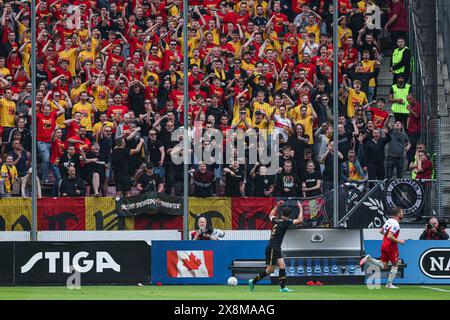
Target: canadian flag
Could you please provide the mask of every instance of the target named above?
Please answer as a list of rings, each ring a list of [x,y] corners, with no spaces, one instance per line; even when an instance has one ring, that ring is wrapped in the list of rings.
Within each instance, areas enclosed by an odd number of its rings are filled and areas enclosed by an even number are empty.
[[[168,276],[171,278],[177,278],[198,277],[209,278],[213,277],[213,251],[199,251],[167,251],[167,264]]]

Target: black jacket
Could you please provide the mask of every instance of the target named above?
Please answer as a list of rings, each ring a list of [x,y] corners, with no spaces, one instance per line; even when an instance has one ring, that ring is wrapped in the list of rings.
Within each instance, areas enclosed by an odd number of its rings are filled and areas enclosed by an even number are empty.
[[[419,239],[420,240],[448,240],[449,238],[449,236],[445,230],[446,229],[441,230],[437,230],[435,233],[431,232],[432,231],[427,229],[425,230],[424,230]]]
[[[60,193],[62,196],[65,192],[66,193],[68,197],[80,197],[85,196],[86,188],[85,189],[85,184],[80,177],[77,176],[73,179],[69,179],[68,177],[64,178],[63,179],[60,186]],[[75,190],[79,190],[80,192],[78,195]]]
[[[385,146],[391,139],[390,135],[386,135],[388,136],[384,138],[380,138],[377,144],[371,139],[367,141],[364,145],[364,151],[363,166],[365,166],[369,163],[383,163],[385,159]]]

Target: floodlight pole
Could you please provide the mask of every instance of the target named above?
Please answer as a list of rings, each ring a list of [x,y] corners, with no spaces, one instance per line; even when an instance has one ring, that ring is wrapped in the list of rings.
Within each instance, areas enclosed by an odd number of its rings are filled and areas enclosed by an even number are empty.
[[[338,71],[339,67],[338,62],[338,0],[333,0],[333,69],[333,143],[334,141],[333,167],[333,227],[338,227],[339,209],[339,161],[338,156],[339,152],[338,145],[338,98],[339,97],[338,92],[339,88],[338,79]]]
[[[36,18],[36,0],[31,0],[31,17],[30,21],[31,25],[31,60],[29,66],[30,66],[32,90],[31,95],[31,101],[32,115],[31,119],[32,125],[32,150],[31,154],[32,182],[31,199],[32,197],[32,215],[31,238],[32,241],[37,241],[37,171],[37,140],[36,117]]]
[[[189,105],[188,92],[188,68],[189,64],[188,53],[188,0],[183,0],[183,76],[184,90],[183,94],[184,114],[184,133],[183,140],[184,148],[183,146],[184,170],[183,197],[183,240],[189,240],[188,233],[188,209],[189,187],[189,174],[190,146],[188,132],[189,128],[188,119],[188,109]]]

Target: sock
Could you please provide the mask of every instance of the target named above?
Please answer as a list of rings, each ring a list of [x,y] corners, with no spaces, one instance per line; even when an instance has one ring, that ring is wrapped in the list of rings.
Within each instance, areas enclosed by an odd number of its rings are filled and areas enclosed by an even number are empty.
[[[253,284],[257,284],[257,282],[261,280],[267,276],[267,275],[266,271],[263,271],[259,273],[253,280]]]
[[[378,266],[382,269],[384,268],[384,267],[383,263],[379,260],[372,258],[374,257],[368,256],[367,261],[372,263]]]
[[[282,289],[286,287],[286,282],[287,278],[286,277],[286,273],[285,269],[279,269],[279,280],[281,289]]]
[[[397,266],[392,266],[390,271],[388,279],[387,284],[390,285],[392,284],[397,274],[398,268]]]

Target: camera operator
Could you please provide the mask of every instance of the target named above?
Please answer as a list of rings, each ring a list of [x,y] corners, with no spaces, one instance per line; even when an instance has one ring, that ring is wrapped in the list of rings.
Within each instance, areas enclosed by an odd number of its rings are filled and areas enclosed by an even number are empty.
[[[191,233],[191,240],[218,240],[218,238],[220,238],[224,237],[225,233],[221,230],[219,229],[215,229],[210,226],[207,226],[207,223],[206,218],[202,217],[198,219],[198,223],[199,229]]]
[[[446,226],[446,225],[443,221],[439,222],[438,219],[434,218],[429,218],[429,222],[426,226],[426,228],[423,232],[419,239],[422,240],[448,240],[449,236],[445,230]]]

